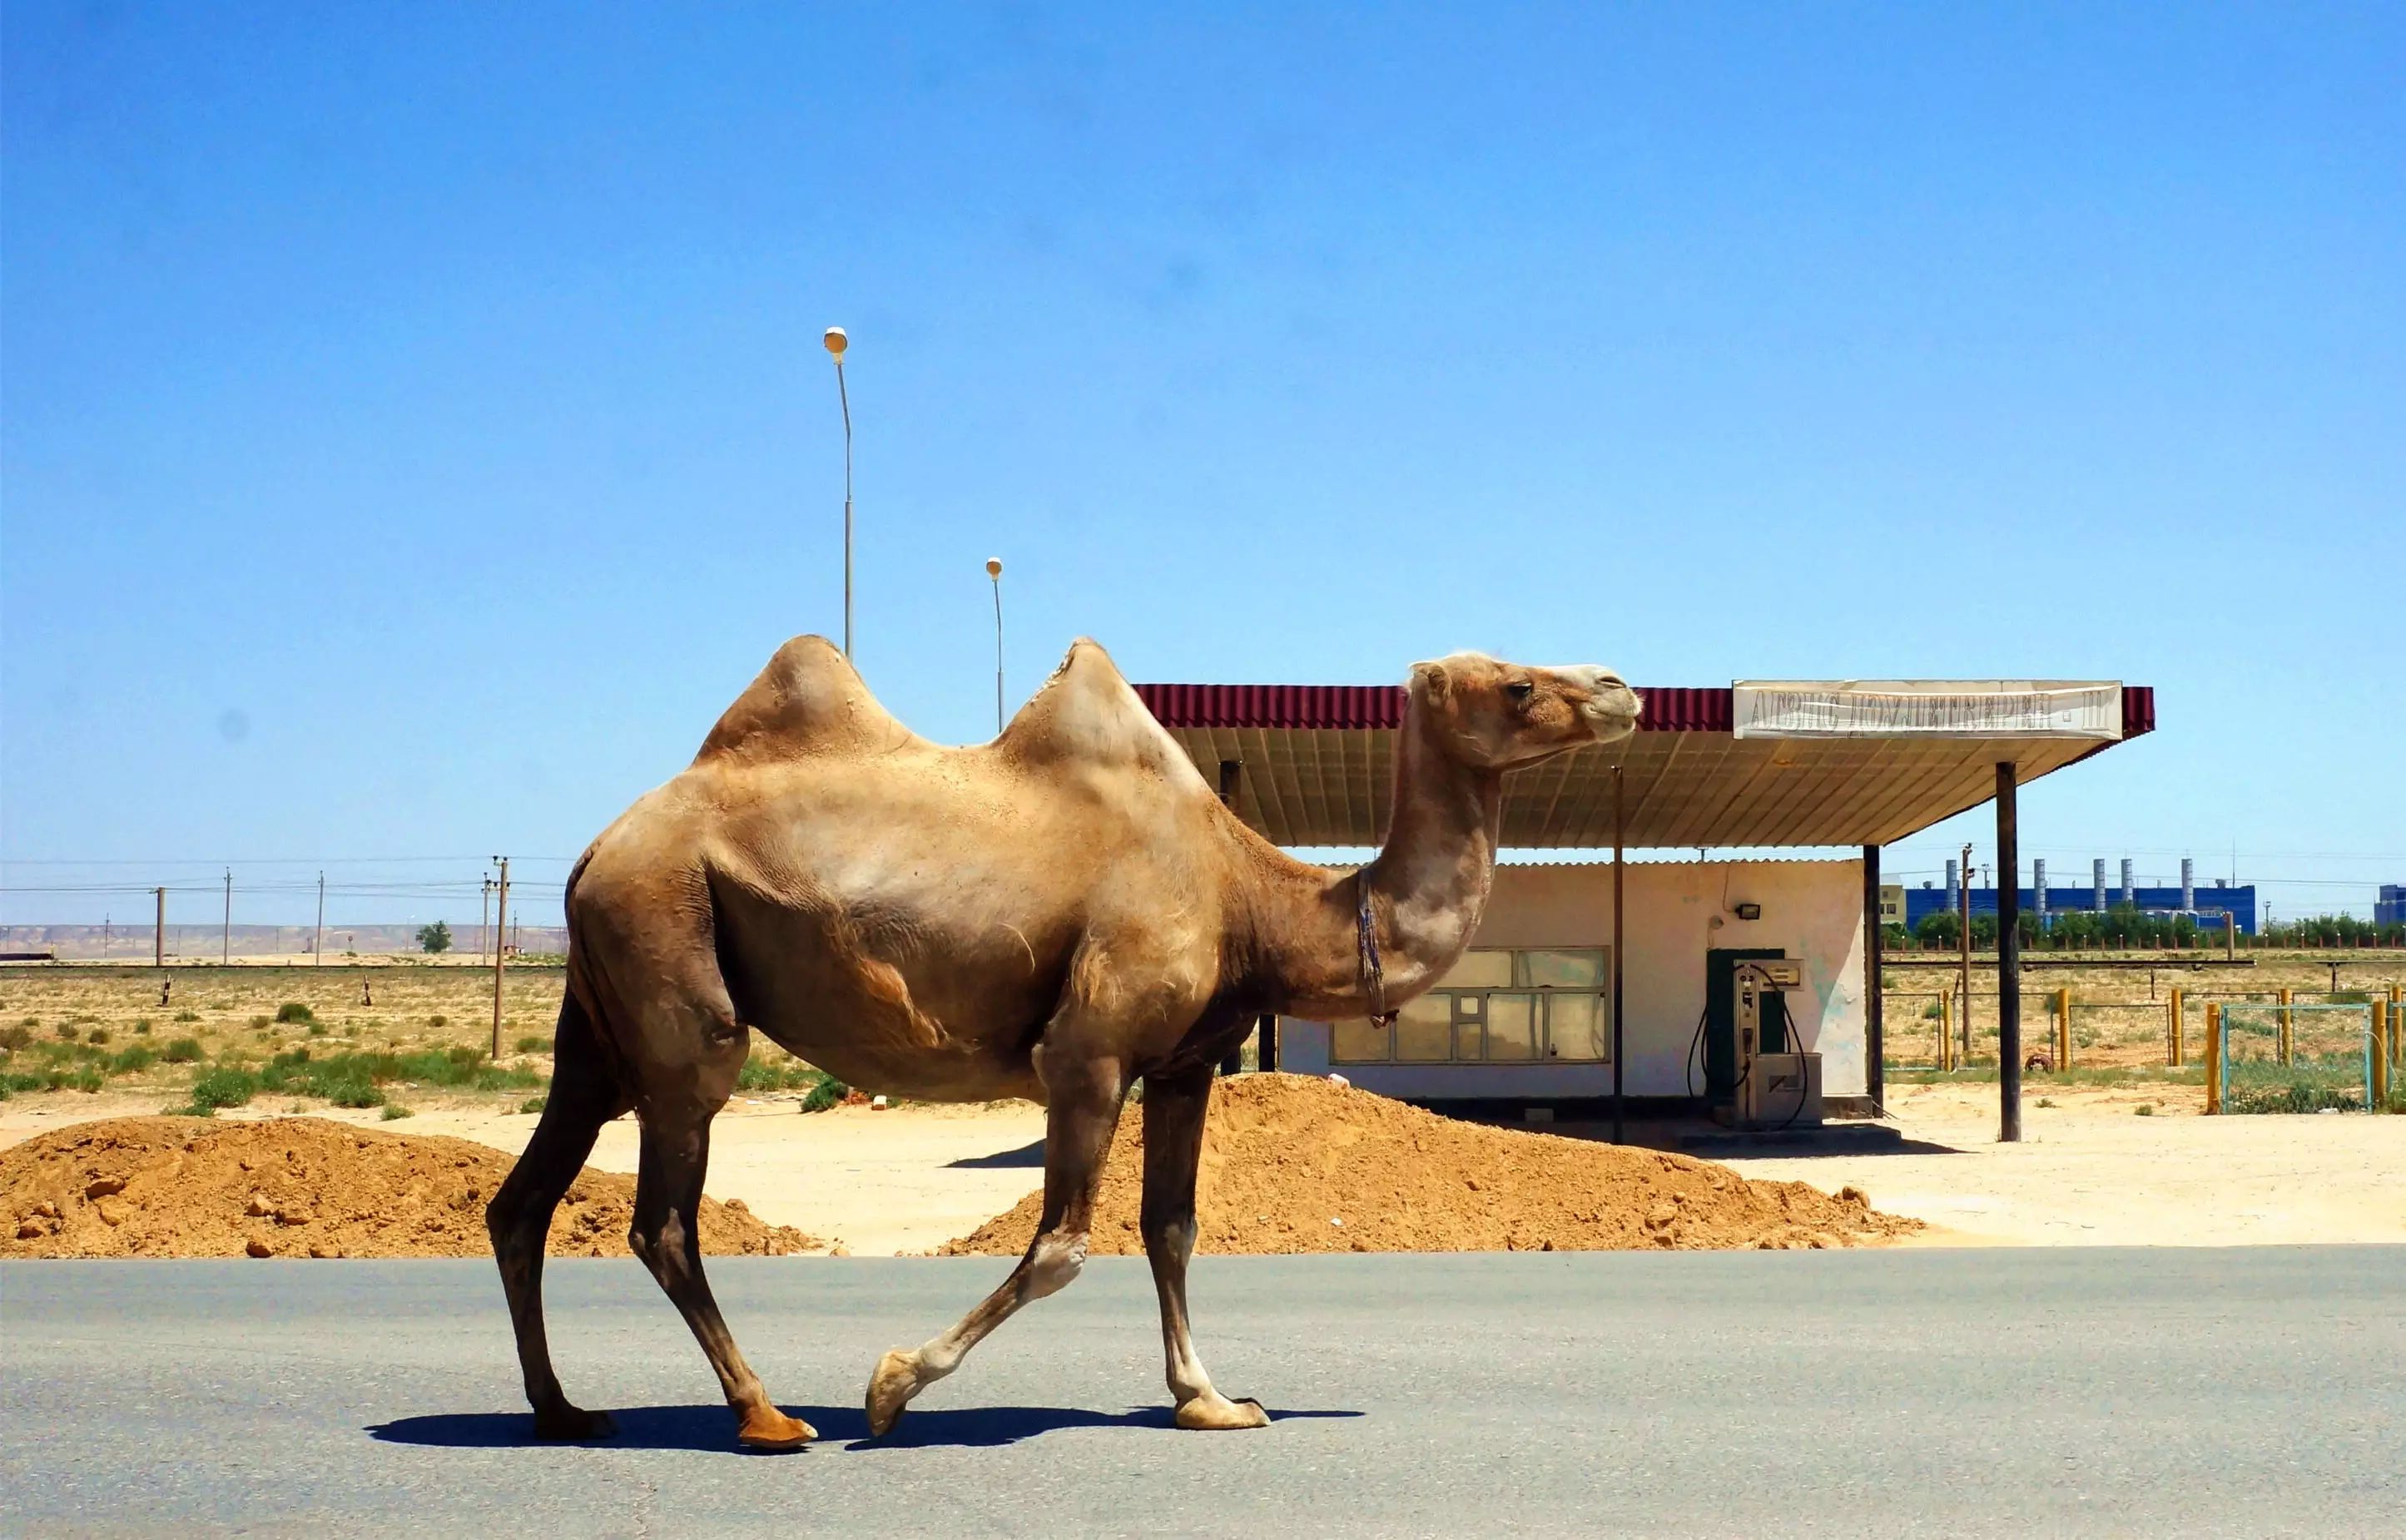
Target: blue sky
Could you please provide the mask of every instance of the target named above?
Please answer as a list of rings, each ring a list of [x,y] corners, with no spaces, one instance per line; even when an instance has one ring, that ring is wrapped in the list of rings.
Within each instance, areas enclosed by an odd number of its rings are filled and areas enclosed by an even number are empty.
[[[144,7],[15,4],[6,11],[0,306],[0,835],[9,888],[208,883],[235,861],[238,921],[304,917],[294,883],[327,866],[353,921],[473,914],[485,855],[513,852],[531,897],[632,797],[672,772],[780,639],[840,627],[841,439],[821,328],[847,325],[858,449],[860,663],[890,707],[931,737],[991,730],[989,554],[1004,557],[1014,701],[1080,633],[1097,636],[1138,679],[1385,681],[1449,649],[1613,663],[1640,684],[1891,675],[2116,677],[2157,685],[2162,730],[2024,794],[2024,845],[2076,882],[2094,854],[2262,880],[2275,913],[2369,906],[2376,881],[2406,881],[2406,705],[2398,616],[2406,438],[2406,15],[2392,7],[1422,7],[1407,15],[910,7]],[[139,911],[129,896],[9,891],[0,917],[68,920]],[[1917,874],[1989,827],[1974,816],[1891,850],[1889,869]]]

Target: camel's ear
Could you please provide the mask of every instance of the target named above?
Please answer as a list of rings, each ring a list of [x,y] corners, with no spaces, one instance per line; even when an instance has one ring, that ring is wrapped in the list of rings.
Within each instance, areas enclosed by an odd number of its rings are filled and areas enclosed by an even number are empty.
[[[1412,686],[1429,705],[1444,705],[1451,694],[1452,683],[1444,664],[1432,661],[1414,664],[1411,672]]]

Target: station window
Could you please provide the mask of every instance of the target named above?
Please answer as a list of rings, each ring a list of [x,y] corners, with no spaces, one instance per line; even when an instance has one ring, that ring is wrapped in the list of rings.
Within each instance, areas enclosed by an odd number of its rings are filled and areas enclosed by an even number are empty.
[[[1333,1063],[1496,1064],[1609,1061],[1609,949],[1471,949],[1436,986],[1401,1008],[1393,1029],[1382,1029],[1365,1020],[1341,1021],[1333,1026]]]

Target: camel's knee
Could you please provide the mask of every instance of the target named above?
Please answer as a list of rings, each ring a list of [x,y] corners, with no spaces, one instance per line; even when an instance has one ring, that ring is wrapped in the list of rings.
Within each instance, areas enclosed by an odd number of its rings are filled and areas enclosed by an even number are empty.
[[[689,1238],[677,1216],[672,1213],[649,1223],[640,1215],[628,1232],[629,1248],[664,1287],[672,1289],[686,1279],[693,1271]]]
[[[1062,1290],[1079,1276],[1087,1252],[1088,1237],[1083,1232],[1073,1235],[1049,1234],[1039,1238],[1029,1257],[1025,1296],[1028,1300],[1040,1299]]]

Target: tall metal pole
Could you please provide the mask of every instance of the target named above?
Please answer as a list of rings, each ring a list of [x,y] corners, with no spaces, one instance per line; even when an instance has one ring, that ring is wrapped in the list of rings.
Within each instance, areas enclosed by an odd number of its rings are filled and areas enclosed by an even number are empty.
[[[156,907],[154,927],[154,966],[163,968],[164,960],[165,915],[165,886],[160,886],[154,889]]]
[[[321,966],[323,951],[323,927],[325,895],[325,878],[322,869],[318,875],[318,899],[315,933],[313,940],[313,966]]]
[[[506,911],[508,883],[508,857],[496,856],[499,872],[496,886],[496,932],[493,966],[493,984],[490,1056],[497,1060],[501,1057],[502,1046],[503,975],[505,948],[501,941],[501,937],[506,934]]]
[[[221,965],[230,963],[231,884],[231,867],[226,869],[224,880],[225,889],[224,914],[221,934]]]
[[[1623,768],[1617,764],[1613,771],[1614,859],[1612,890],[1611,1029],[1613,1119],[1613,1143],[1624,1142],[1624,1038],[1623,1025],[1624,923],[1625,811],[1623,794]]]
[[[488,877],[480,884],[480,914],[478,942],[479,955],[483,954],[492,939],[489,916],[492,884],[491,879]]]
[[[854,551],[853,446],[843,365],[848,338],[842,327],[829,327],[822,339],[834,362],[844,435],[843,593],[843,654],[849,660],[853,654],[854,628],[853,581]]]
[[[1995,792],[1998,838],[1999,999],[2001,1142],[2017,1142],[2021,1139],[2020,944],[2018,930],[2017,765],[2008,759],[1995,765]],[[2069,1042],[2067,1010],[2064,1042]]]
[[[1002,572],[1002,563],[999,558],[988,558],[984,565],[993,587],[996,622],[997,654],[996,685],[996,717],[998,737],[1003,731],[1004,723],[1003,620],[999,584]]]

